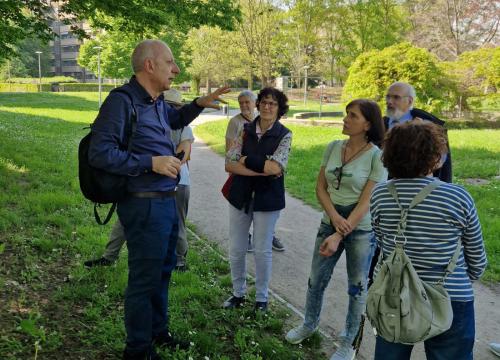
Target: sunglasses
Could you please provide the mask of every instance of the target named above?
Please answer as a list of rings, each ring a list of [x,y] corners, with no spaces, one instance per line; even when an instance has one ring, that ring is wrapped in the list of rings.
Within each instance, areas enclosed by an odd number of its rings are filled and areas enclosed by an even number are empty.
[[[343,166],[339,167],[336,167],[332,172],[332,173],[335,177],[336,182],[334,184],[336,190],[339,190],[340,188],[340,182],[341,184]]]

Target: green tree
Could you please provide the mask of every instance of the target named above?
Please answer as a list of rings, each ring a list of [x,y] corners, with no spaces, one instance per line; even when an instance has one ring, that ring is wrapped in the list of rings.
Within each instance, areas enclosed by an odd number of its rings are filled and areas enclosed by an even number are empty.
[[[205,24],[228,29],[234,27],[234,20],[239,17],[239,8],[230,0],[187,0],[165,1],[135,0],[60,0],[59,17],[67,24],[75,24],[79,21],[90,21],[94,28],[119,31],[134,34],[141,37],[149,33],[158,33],[170,28],[186,33],[191,28]],[[2,19],[0,26],[0,58],[11,57],[15,52],[14,46],[22,39],[35,35],[47,41],[54,36],[48,25],[47,19],[51,16],[48,2],[44,0],[2,0],[0,4],[0,12]],[[87,36],[83,30],[74,25],[72,31],[83,38]],[[110,22],[111,17],[114,21]]]
[[[48,76],[48,73],[50,65],[50,57],[51,51],[48,44],[37,38],[28,38],[21,40],[15,48],[16,54],[12,56],[9,60],[5,59],[2,61],[2,65],[0,65],[0,78],[5,79],[9,77],[32,77],[36,78],[39,76],[38,57],[35,51],[41,51],[40,60],[41,70],[42,76]]]
[[[190,58],[190,63],[187,70],[192,80],[194,89],[198,94],[200,85],[204,80],[208,91],[210,91],[211,81],[221,84],[233,79],[246,77],[247,67],[250,63],[244,47],[239,40],[237,32],[231,32],[225,31],[219,28],[213,28],[206,26],[200,28],[191,30],[186,41],[186,51],[185,56]]]
[[[326,13],[325,2],[320,0],[289,0],[284,2],[288,9],[282,16],[281,24],[276,43],[277,51],[282,57],[291,73],[296,77],[294,81],[298,86],[301,86],[300,81],[301,75],[304,71],[305,66],[309,67],[309,74],[313,74],[318,72],[322,66],[319,55],[321,51],[320,33],[322,33],[322,27]]]
[[[277,54],[274,40],[280,32],[280,28],[281,10],[277,7],[269,0],[239,0],[242,16],[240,20],[237,24],[237,30],[239,34],[239,41],[244,46],[252,64],[247,69],[248,87],[252,88],[254,71],[259,75],[262,87],[267,85],[277,67]]]
[[[385,107],[384,95],[389,85],[396,81],[404,81],[414,86],[417,94],[415,106],[439,113],[444,110],[451,109],[457,103],[457,93],[454,83],[448,79],[440,67],[437,58],[424,49],[415,47],[408,43],[402,43],[379,50],[373,50],[359,55],[348,71],[348,77],[342,93],[342,100],[346,102],[356,98],[369,98],[377,100],[381,106]]]
[[[85,41],[80,48],[78,61],[79,65],[91,70],[96,75],[98,71],[98,51],[95,47],[100,46],[101,73],[103,77],[119,79],[124,79],[129,78],[132,74],[132,70],[130,60],[133,49],[143,39],[137,35],[118,31],[111,31],[98,34],[94,39]],[[182,54],[182,47],[184,42],[185,36],[179,32],[171,31],[167,33],[151,34],[144,34],[148,37],[161,39],[168,43],[178,64],[181,69],[181,74],[176,78],[176,82],[186,81],[187,77],[185,70],[184,58]]]
[[[465,52],[460,55],[452,68],[453,73],[458,76],[460,84],[465,88],[473,95],[479,96],[489,92],[498,92],[500,83],[500,47],[494,48],[482,48],[477,50]]]
[[[35,35],[41,39],[47,42],[54,36],[46,21],[46,15],[49,9],[46,1],[40,0],[4,0],[0,2],[0,13],[2,20],[0,23],[0,59],[13,57],[16,52],[16,46],[21,40],[32,37]]]

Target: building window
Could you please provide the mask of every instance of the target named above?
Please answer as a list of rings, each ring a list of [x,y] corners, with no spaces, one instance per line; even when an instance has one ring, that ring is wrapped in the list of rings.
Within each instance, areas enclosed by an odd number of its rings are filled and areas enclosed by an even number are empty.
[[[74,45],[70,46],[61,46],[62,52],[78,52],[79,50],[79,45]]]
[[[77,65],[77,60],[63,60],[62,63],[63,66],[77,66],[78,64]]]

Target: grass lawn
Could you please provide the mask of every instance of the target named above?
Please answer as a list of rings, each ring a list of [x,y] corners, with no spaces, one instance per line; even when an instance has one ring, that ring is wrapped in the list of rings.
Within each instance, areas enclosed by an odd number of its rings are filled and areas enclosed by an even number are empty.
[[[79,140],[88,132],[82,128],[92,122],[97,112],[97,93],[46,93],[16,94],[0,93],[0,238],[0,359],[120,359],[125,336],[123,325],[123,294],[127,280],[127,250],[114,267],[88,270],[82,267],[82,261],[101,253],[111,226],[101,227],[94,222],[91,205],[80,193],[77,176],[77,148]],[[299,321],[277,302],[272,303],[269,314],[254,318],[251,301],[242,311],[225,311],[220,306],[230,292],[229,266],[206,239],[200,240],[191,238],[189,256],[190,272],[174,273],[170,290],[170,316],[171,330],[194,343],[189,351],[164,352],[165,359],[317,359],[325,356],[319,351],[320,339],[317,335],[302,348],[284,343],[283,337],[289,321]]]
[[[500,130],[468,130],[449,130],[449,138],[452,151],[454,174],[454,182],[465,186],[475,200],[482,226],[489,262],[488,268],[483,280],[500,281],[500,244],[498,240],[500,231],[500,180],[496,178],[500,173]],[[294,196],[319,209],[318,203],[315,196],[315,184],[324,149],[329,142],[335,139],[343,138],[340,128],[326,127],[316,127],[296,125],[287,125],[293,132],[293,139],[292,148],[285,180],[287,189]],[[202,138],[216,151],[222,155],[224,151],[224,137],[227,120],[222,120],[214,122],[206,123],[195,128],[196,134]],[[468,178],[480,178],[489,180],[491,184],[479,186],[468,185],[464,180]]]

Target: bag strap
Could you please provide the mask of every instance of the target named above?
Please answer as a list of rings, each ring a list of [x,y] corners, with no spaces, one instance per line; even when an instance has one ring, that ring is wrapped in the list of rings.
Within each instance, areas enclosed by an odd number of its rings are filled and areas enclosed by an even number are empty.
[[[136,130],[138,117],[136,108],[133,99],[132,95],[126,90],[122,87],[113,91],[118,93],[125,94],[130,101],[132,111],[132,115],[130,119],[126,118],[126,133],[127,151],[130,152],[131,150],[132,142],[131,140]]]
[[[118,93],[125,94],[130,101],[132,111],[132,115],[129,121],[127,117],[125,126],[127,147],[127,151],[130,152],[132,147],[132,138],[136,130],[137,124],[137,111],[133,99],[132,95],[126,90],[122,87],[113,91]],[[94,203],[94,215],[96,222],[100,225],[106,225],[110,220],[117,206],[117,203],[113,203],[108,212],[103,222],[97,210],[101,205],[97,203]]]
[[[397,231],[397,235],[401,235],[404,236],[404,232],[406,228],[407,219],[408,211],[413,208],[425,199],[431,192],[443,183],[438,179],[434,179],[431,183],[428,184],[423,188],[417,194],[412,200],[408,208],[405,208],[400,204],[396,188],[393,180],[388,181],[387,186],[389,192],[396,202],[397,205],[401,212],[401,216],[398,224]]]
[[[420,190],[412,200],[408,208],[405,208],[400,204],[396,188],[393,180],[388,181],[387,186],[389,192],[396,202],[397,206],[401,211],[401,215],[397,229],[397,235],[400,235],[404,237],[404,232],[406,228],[407,217],[409,210],[413,208],[420,203],[435,189],[445,182],[436,178]],[[443,276],[436,284],[442,284],[448,275],[454,272],[461,250],[461,240],[459,240],[454,253],[445,269],[445,272]]]
[[[95,203],[94,204],[94,215],[96,222],[100,225],[106,225],[110,220],[116,208],[117,204],[118,203],[113,203],[109,210],[107,215],[103,222],[98,214],[97,207],[101,207],[101,204]]]

